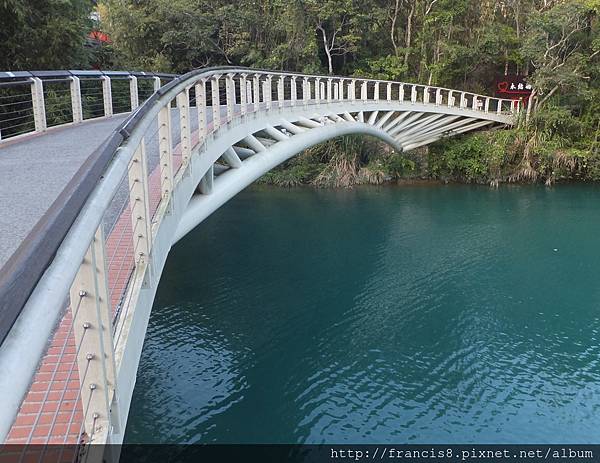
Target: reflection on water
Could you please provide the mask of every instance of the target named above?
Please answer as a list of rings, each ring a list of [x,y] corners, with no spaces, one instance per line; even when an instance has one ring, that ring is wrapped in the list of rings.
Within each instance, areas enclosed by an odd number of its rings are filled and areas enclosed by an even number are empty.
[[[600,272],[600,188],[588,186],[487,188],[466,186],[360,188],[340,191],[303,189],[286,190],[253,188],[241,194],[178,244],[169,257],[150,320],[127,429],[127,442],[264,442],[337,443],[413,442],[417,443],[600,442],[600,294],[597,276]]]

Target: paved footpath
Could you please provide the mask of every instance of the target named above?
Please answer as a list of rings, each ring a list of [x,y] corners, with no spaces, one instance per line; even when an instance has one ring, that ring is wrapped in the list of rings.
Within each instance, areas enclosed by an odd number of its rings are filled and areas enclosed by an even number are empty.
[[[0,268],[4,264],[57,197],[83,163],[92,153],[124,119],[127,115],[119,115],[110,118],[57,128],[40,135],[35,135],[19,140],[7,141],[5,145],[0,145]]]

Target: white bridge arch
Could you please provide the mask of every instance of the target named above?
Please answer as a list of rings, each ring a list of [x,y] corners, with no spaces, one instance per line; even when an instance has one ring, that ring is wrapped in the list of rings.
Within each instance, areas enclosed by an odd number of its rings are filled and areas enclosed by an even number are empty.
[[[397,82],[325,76],[315,76],[227,67],[193,71],[161,88],[131,115],[103,145],[59,209],[50,225],[39,227],[37,240],[24,256],[31,256],[41,250],[52,253],[48,263],[37,265],[38,278],[28,287],[15,278],[9,291],[0,292],[2,307],[19,306],[18,314],[0,346],[0,395],[3,399],[0,420],[0,437],[6,438],[58,320],[66,321],[75,343],[85,441],[93,443],[122,442],[142,346],[153,300],[167,256],[173,244],[245,187],[265,173],[306,148],[340,135],[361,134],[375,136],[402,152],[443,138],[483,128],[500,127],[513,124],[520,108],[519,103],[450,89]],[[24,274],[28,261],[24,257],[14,275]],[[69,224],[64,234],[55,231],[57,222]],[[152,139],[156,140],[155,156],[149,148]]]

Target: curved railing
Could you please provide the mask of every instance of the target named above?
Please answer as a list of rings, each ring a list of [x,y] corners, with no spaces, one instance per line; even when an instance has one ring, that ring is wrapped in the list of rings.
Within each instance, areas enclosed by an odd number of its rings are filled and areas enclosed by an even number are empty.
[[[0,142],[27,134],[43,132],[53,127],[130,112],[134,110],[164,84],[177,76],[173,74],[120,71],[28,71],[0,72]]]
[[[500,116],[511,116],[519,111],[519,104],[511,101],[443,88],[397,82],[326,76],[314,76],[230,67],[221,67],[195,71],[176,77],[153,93],[139,108],[135,109],[132,95],[138,95],[133,74],[128,74],[131,105],[135,110],[88,159],[0,273],[0,367],[9,367],[11,382],[0,377],[0,392],[11,390],[13,399],[4,413],[14,413],[57,321],[66,307],[68,336],[75,340],[77,370],[81,386],[77,398],[84,407],[82,429],[90,442],[106,442],[118,366],[121,360],[114,348],[127,330],[128,311],[143,294],[144,280],[152,269],[152,253],[156,231],[169,212],[174,190],[186,177],[192,154],[211,141],[217,132],[286,107],[381,101],[447,107],[472,113],[490,113]],[[103,115],[109,115],[112,78],[104,73]],[[29,85],[38,92],[43,76],[37,75]],[[68,77],[72,91],[77,93],[76,74]],[[71,94],[71,101],[79,105],[78,99]],[[36,124],[37,131],[43,131],[45,126]],[[146,149],[152,142],[156,150]],[[9,360],[19,357],[18,364]]]

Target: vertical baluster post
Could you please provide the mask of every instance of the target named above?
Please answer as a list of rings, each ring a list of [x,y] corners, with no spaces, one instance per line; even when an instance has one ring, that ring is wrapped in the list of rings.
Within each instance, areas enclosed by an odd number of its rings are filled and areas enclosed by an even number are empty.
[[[46,119],[45,104],[43,83],[41,79],[35,77],[31,79],[31,89],[33,112],[35,128],[36,133],[46,130],[47,126]]]
[[[191,154],[191,126],[190,119],[189,96],[189,87],[176,96],[177,106],[179,111],[180,125],[180,141],[182,153],[182,163],[185,167],[189,162]]]
[[[213,115],[213,131],[216,131],[221,125],[221,109],[219,89],[219,79],[221,75],[217,74],[212,77],[211,85],[211,89],[212,99],[211,99]]]
[[[207,116],[206,93],[206,79],[201,79],[195,84],[196,106],[198,122],[198,126],[199,144],[206,138],[207,132]]]
[[[78,123],[83,121],[83,114],[81,94],[81,90],[80,79],[75,76],[70,76],[70,91],[73,120],[74,123]]]
[[[130,205],[132,224],[135,266],[136,270],[142,270],[149,262],[152,241],[151,232],[151,220],[149,199],[147,161],[144,140],[142,139],[131,160],[128,171],[130,194]]]
[[[111,416],[115,417],[115,411],[111,412],[111,404],[116,391],[115,364],[112,331],[112,311],[106,266],[105,243],[101,224],[95,235],[70,289],[70,304],[75,341],[77,348],[76,357],[80,381],[80,394],[83,411],[84,430],[92,443],[104,443],[111,428]]]
[[[111,80],[109,76],[101,76],[103,100],[104,114],[107,118],[113,115],[112,94],[111,84]]]
[[[138,108],[139,104],[138,89],[138,80],[136,76],[132,75],[129,76],[130,98],[131,110],[133,111]]]
[[[173,168],[172,157],[171,112],[170,105],[167,105],[160,110],[158,117],[158,121],[159,129],[158,133],[159,141],[159,149],[161,181],[161,190],[163,200],[167,200],[171,197],[173,186]]]

